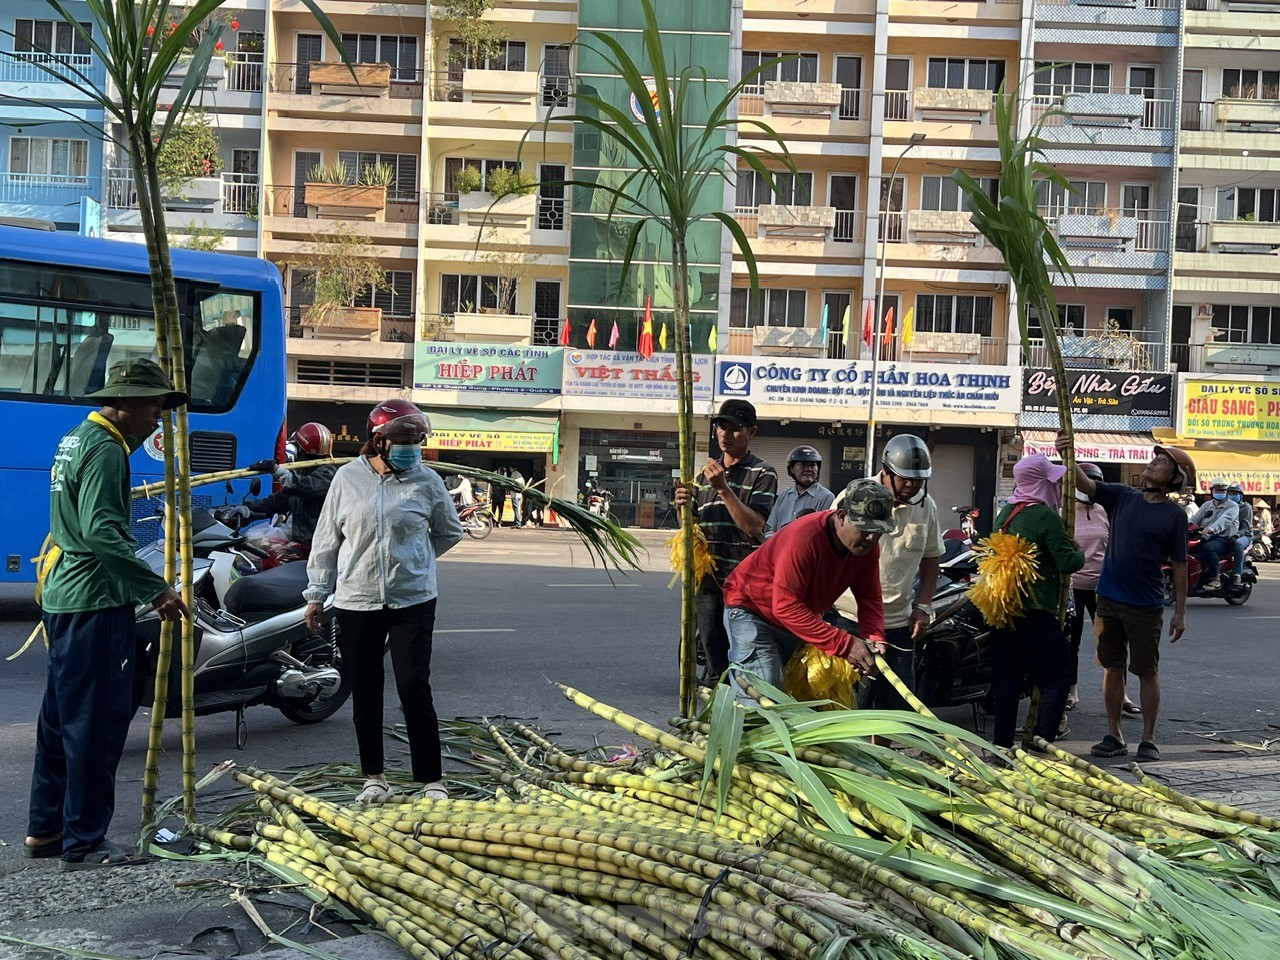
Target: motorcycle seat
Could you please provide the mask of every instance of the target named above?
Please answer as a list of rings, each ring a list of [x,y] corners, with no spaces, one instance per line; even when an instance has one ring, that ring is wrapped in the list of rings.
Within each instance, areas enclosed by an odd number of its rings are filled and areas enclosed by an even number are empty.
[[[304,606],[302,594],[308,583],[307,564],[300,562],[292,562],[237,580],[227,591],[223,606],[226,612],[238,615],[268,612],[283,612]]]

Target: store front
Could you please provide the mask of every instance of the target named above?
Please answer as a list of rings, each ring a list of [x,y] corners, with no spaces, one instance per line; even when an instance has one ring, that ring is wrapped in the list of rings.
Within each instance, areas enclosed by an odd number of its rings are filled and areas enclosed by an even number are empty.
[[[579,458],[578,473],[581,489],[589,481],[595,490],[606,489],[612,496],[611,512],[624,525],[652,527],[676,527],[678,523],[671,505],[675,480],[679,475],[679,453],[678,434],[673,431],[643,431],[606,428],[584,428],[579,431]]]

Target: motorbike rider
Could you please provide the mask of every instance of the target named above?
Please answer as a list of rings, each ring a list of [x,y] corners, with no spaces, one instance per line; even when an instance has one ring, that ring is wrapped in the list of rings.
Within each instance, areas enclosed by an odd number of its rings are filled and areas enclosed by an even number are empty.
[[[1202,591],[1210,591],[1219,587],[1218,576],[1219,561],[1230,551],[1234,550],[1234,542],[1239,526],[1239,505],[1228,498],[1228,484],[1225,479],[1214,478],[1211,489],[1211,499],[1204,504],[1191,519],[1190,523],[1200,529],[1201,539],[1198,549],[1197,558],[1201,565],[1201,576],[1198,587]]]
[[[766,523],[764,534],[767,538],[799,516],[802,511],[816,512],[830,509],[836,495],[819,481],[823,461],[821,455],[813,446],[800,445],[793,448],[788,455],[786,470],[794,482],[794,486],[779,495]]]
[[[228,508],[227,514],[237,514],[246,519],[269,517],[278,514],[289,514],[291,527],[291,542],[297,545],[302,559],[309,553],[317,521],[338,467],[333,464],[322,464],[310,469],[282,471],[284,485],[282,489],[264,498],[246,500],[243,504]],[[308,422],[299,427],[291,439],[296,449],[297,463],[332,458],[333,435],[327,427],[317,422]]]
[[[475,502],[475,498],[472,484],[469,478],[464,475],[459,475],[457,485],[452,487],[448,491],[455,501],[460,507],[470,506]]]
[[[1228,487],[1228,499],[1238,505],[1239,514],[1237,535],[1235,539],[1235,563],[1230,577],[1235,584],[1240,584],[1245,567],[1245,557],[1253,542],[1253,507],[1245,498],[1242,484],[1238,481],[1232,481]]]
[[[936,503],[926,490],[932,472],[931,457],[927,444],[915,434],[900,434],[889,439],[884,448],[878,480],[893,496],[892,529],[880,535],[879,569],[884,611],[886,662],[907,686],[914,690],[916,646],[931,622],[933,611],[930,603],[936,588],[944,546]],[[911,709],[888,680],[879,677],[861,694],[862,706],[877,709]],[[834,607],[842,620],[856,620],[854,596],[846,592],[837,599]]]

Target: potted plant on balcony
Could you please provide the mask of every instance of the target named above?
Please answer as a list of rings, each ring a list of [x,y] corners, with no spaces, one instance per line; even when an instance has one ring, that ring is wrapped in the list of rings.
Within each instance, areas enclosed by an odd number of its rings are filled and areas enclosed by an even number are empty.
[[[205,35],[213,35],[215,54],[198,68],[202,71],[199,86],[209,88],[220,86],[224,81],[228,65],[228,58],[223,41],[216,38],[223,33],[230,23],[238,23],[237,15],[227,10],[219,10],[217,14],[208,17],[187,35],[183,43],[184,53],[179,55],[164,82],[165,87],[182,87],[196,59],[195,55]],[[151,24],[147,29],[147,35],[151,36],[159,30],[166,38],[177,34],[179,27],[178,20],[170,18],[167,22]]]
[[[315,209],[317,217],[324,219],[380,219],[384,215],[389,185],[394,181],[394,171],[386,164],[365,165],[358,178],[354,178],[344,162],[316,165],[308,173],[305,185],[305,201],[307,206]]]
[[[464,221],[472,225],[518,225],[531,219],[537,210],[535,193],[539,182],[522,167],[517,168],[497,167],[490,172],[483,190],[474,188],[463,191],[463,174],[470,170],[478,174],[474,167],[463,169],[457,178],[459,194],[459,209]],[[466,186],[472,186],[474,179],[467,175]]]
[[[351,230],[342,228],[312,237],[308,256],[288,266],[312,273],[314,282],[314,299],[305,312],[303,322],[304,329],[310,328],[314,335],[346,337],[363,337],[380,331],[382,315],[381,308],[356,306],[357,299],[371,288],[383,287],[386,282],[386,274],[376,256],[368,237]]]
[[[212,210],[221,202],[221,172],[223,165],[220,140],[207,114],[199,110],[189,110],[171,129],[157,155],[157,171],[166,209],[189,209]]]

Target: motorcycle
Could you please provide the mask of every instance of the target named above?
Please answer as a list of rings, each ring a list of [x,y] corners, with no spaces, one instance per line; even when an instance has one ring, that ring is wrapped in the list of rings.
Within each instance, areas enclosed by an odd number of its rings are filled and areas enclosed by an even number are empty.
[[[595,488],[589,480],[585,485],[587,511],[612,521],[611,506],[613,495],[608,489],[603,487]]]
[[[314,724],[334,715],[350,695],[351,677],[344,664],[331,599],[326,601],[323,634],[312,634],[305,622],[306,564],[289,562],[257,573],[253,559],[263,560],[266,553],[252,546],[238,528],[238,517],[224,515],[218,520],[208,509],[192,510],[194,561],[193,569],[195,638],[194,675],[196,716],[236,711],[238,745],[244,745],[243,709],[259,704],[274,707],[295,724]],[[135,671],[132,708],[135,713],[153,689],[161,622],[152,607],[143,604],[136,610]],[[180,664],[174,656],[170,669],[166,717],[181,716]],[[137,555],[161,574],[165,560],[161,541],[138,548]]]
[[[971,541],[976,541],[979,537],[976,525],[980,512],[978,508],[971,505],[954,506],[950,509],[960,518],[960,531]]]
[[[478,540],[483,540],[492,532],[494,525],[494,519],[488,501],[477,501],[471,504],[459,507],[458,518],[468,536]]]
[[[1257,581],[1257,572],[1247,551],[1244,568],[1240,573],[1238,581],[1229,575],[1236,572],[1234,551],[1229,551],[1219,560],[1218,569],[1219,587],[1206,591],[1200,585],[1202,565],[1194,550],[1202,542],[1198,529],[1192,528],[1189,535],[1187,574],[1188,582],[1188,597],[1223,599],[1230,605],[1237,606],[1247,602]],[[1171,566],[1167,564],[1163,566],[1164,588],[1164,602],[1166,606],[1174,605],[1175,595]]]
[[[1255,563],[1280,561],[1280,536],[1275,536],[1256,528],[1252,533],[1252,544],[1249,552],[1251,558]]]
[[[989,699],[992,679],[991,630],[982,615],[968,599],[968,593],[977,570],[977,556],[970,550],[942,562],[938,587],[933,595],[934,618],[919,646],[916,668],[916,694],[929,707],[947,707],[979,704]]]

